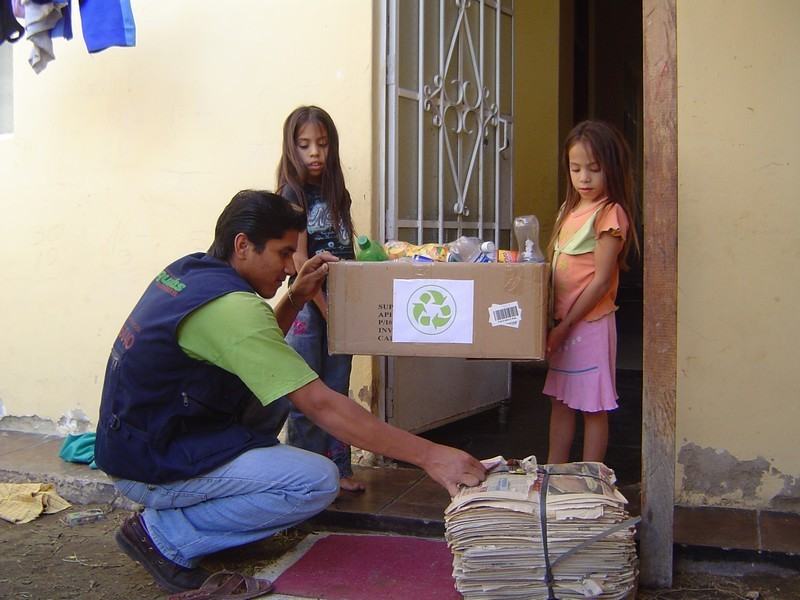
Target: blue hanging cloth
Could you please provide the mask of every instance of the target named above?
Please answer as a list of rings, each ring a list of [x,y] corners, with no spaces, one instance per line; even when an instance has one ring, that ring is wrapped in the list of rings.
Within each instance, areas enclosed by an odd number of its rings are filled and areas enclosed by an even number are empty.
[[[98,52],[112,46],[132,47],[136,45],[136,30],[130,0],[80,0],[79,4],[83,35],[87,48],[90,53]]]
[[[72,0],[66,0],[66,6],[62,7],[62,17],[56,24],[51,33],[51,37],[62,37],[67,40],[71,40],[73,36],[71,20],[71,4]]]

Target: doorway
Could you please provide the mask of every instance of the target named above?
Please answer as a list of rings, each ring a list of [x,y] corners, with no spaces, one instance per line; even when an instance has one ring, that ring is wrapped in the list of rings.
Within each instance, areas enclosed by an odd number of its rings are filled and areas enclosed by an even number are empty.
[[[560,15],[562,40],[560,58],[563,83],[559,99],[559,112],[564,116],[560,133],[561,140],[575,123],[588,118],[605,120],[617,126],[627,139],[633,153],[639,202],[641,208],[643,161],[642,26],[642,0],[575,0],[561,3]],[[515,458],[534,453],[542,461],[547,457],[547,426],[549,418],[549,400],[541,395],[545,370],[541,364],[515,364],[512,368],[511,397],[507,412],[501,407],[429,431],[423,435],[434,441],[455,445],[483,458],[497,454]],[[641,480],[642,420],[643,277],[641,257],[631,257],[631,269],[621,275],[617,304],[621,307],[617,314],[618,342],[617,383],[620,408],[610,414],[610,439],[606,461],[616,472],[620,485],[635,485]],[[582,436],[580,418],[571,456],[572,460],[579,460]],[[558,199],[562,198],[566,173],[560,173]],[[640,242],[642,217],[640,207],[638,217]]]
[[[574,71],[572,101],[572,122],[576,123],[588,118],[609,121],[622,132],[632,150],[639,210],[636,218],[640,243],[643,238],[642,227],[643,119],[642,0],[575,0],[573,18]],[[641,257],[631,256],[630,270],[621,274],[617,302],[620,307],[617,316],[617,326],[620,337],[618,363],[618,369],[642,371],[642,324],[643,278]],[[565,179],[562,173],[562,187]]]

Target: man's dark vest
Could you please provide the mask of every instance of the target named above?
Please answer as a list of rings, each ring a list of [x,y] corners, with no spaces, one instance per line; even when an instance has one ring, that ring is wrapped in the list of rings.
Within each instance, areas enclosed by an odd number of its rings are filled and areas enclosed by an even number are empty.
[[[151,483],[160,483],[189,478],[212,470],[251,448],[274,445],[277,441],[274,435],[251,430],[240,423],[240,415],[247,402],[252,401],[252,394],[238,377],[220,368],[188,357],[177,343],[177,328],[186,315],[210,301],[231,292],[254,290],[227,263],[198,252],[185,257],[168,266],[150,285],[124,324],[113,346],[106,371],[96,437],[95,458],[97,465],[111,476]]]

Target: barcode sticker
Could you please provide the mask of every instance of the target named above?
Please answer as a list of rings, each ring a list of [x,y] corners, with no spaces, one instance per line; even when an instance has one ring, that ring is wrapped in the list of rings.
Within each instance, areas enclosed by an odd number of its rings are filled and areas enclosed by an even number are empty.
[[[502,326],[518,328],[521,321],[522,312],[517,301],[504,304],[493,304],[488,308],[489,312],[489,319],[490,323],[493,327]]]

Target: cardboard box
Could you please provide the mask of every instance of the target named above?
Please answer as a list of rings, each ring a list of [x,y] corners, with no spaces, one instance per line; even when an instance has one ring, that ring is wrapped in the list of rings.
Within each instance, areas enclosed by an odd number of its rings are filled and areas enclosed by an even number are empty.
[[[377,262],[342,261],[331,265],[328,281],[329,304],[328,347],[331,354],[450,357],[525,360],[544,359],[545,352],[549,265],[528,263],[500,264]]]

